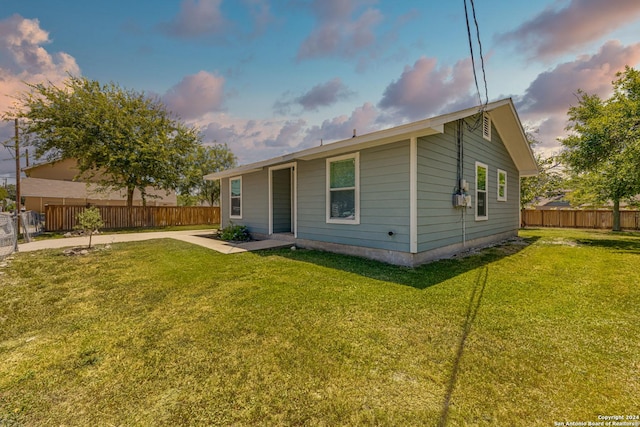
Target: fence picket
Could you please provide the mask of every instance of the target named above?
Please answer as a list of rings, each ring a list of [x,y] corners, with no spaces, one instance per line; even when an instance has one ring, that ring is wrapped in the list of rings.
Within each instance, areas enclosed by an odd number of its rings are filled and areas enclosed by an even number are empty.
[[[522,211],[521,217],[523,226],[548,227],[579,228],[611,229],[613,225],[613,212],[609,210],[540,210],[526,209]],[[635,230],[640,229],[640,211],[625,210],[620,212],[620,223],[622,229]]]
[[[220,207],[139,207],[113,206],[96,206],[100,211],[106,229],[137,228],[183,225],[202,225],[209,224],[214,225],[220,223]],[[76,224],[76,216],[86,208],[83,206],[61,205],[46,205],[45,210],[45,227],[47,231],[68,231],[73,230]]]

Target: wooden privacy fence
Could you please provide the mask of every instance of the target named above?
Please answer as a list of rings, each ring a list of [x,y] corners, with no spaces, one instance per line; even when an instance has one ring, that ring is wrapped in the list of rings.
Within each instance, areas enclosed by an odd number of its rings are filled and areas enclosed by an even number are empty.
[[[609,210],[531,210],[527,209],[522,211],[521,221],[524,226],[551,227],[583,228],[606,229],[612,229],[613,225],[613,212]],[[622,229],[629,229],[636,230],[640,229],[640,211],[635,211],[625,210],[620,212],[620,223]]]
[[[191,225],[220,224],[220,207],[144,207],[136,206],[132,207],[120,206],[96,206],[100,211],[105,229],[139,228],[150,227],[158,227],[184,225]],[[86,208],[85,206],[59,205],[46,205],[45,210],[45,227],[47,231],[68,231],[73,230],[76,223],[76,216]]]

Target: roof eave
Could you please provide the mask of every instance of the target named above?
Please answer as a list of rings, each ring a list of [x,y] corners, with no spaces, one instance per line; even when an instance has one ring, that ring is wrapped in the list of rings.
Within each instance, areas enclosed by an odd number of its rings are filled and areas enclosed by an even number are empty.
[[[521,177],[522,176],[534,176],[538,174],[538,167],[533,153],[512,100],[508,98],[505,103],[492,109],[488,110],[489,114],[509,153]]]
[[[480,110],[478,106],[399,126],[370,133],[365,135],[311,148],[263,161],[245,165],[231,169],[206,175],[204,179],[213,180],[262,171],[266,167],[297,160],[311,160],[346,153],[396,142],[411,138],[431,135],[444,132],[444,124],[477,114]],[[511,98],[506,98],[485,105],[485,109],[493,118],[496,128],[502,137],[509,152],[521,176],[532,176],[538,174],[537,165]]]

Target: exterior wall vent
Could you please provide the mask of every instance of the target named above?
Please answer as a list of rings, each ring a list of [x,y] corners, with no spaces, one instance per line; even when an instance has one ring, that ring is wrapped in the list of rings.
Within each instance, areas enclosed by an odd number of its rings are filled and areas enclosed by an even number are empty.
[[[482,125],[483,133],[483,137],[487,140],[491,141],[491,119],[487,113],[483,113],[483,127]]]

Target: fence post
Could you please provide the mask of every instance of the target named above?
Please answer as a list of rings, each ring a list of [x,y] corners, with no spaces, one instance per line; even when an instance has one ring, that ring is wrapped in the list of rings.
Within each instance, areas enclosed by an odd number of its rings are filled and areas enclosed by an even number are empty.
[[[19,216],[16,210],[16,213],[13,219],[14,224],[14,231],[15,235],[14,244],[14,252],[18,252],[19,247],[18,244],[19,228],[18,230],[19,222]]]

